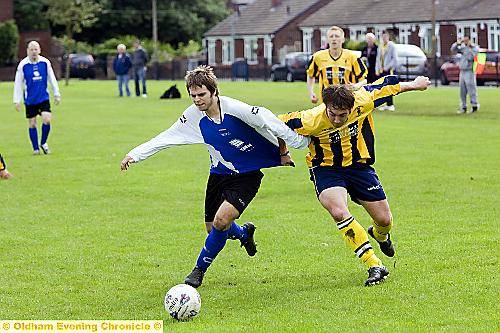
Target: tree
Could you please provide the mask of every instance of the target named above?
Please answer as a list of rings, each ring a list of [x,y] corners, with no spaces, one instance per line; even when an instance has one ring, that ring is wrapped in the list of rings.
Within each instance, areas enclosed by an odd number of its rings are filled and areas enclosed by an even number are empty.
[[[13,20],[9,20],[4,22],[0,22],[0,50],[3,50],[0,54],[0,66],[7,64],[12,63],[16,60],[17,56],[19,37],[18,28]]]
[[[190,40],[201,42],[202,34],[226,17],[229,13],[226,7],[225,0],[157,0],[159,41],[170,44],[176,47],[179,43],[187,44]],[[88,42],[101,42],[110,38],[131,33],[141,38],[152,38],[152,31],[151,0],[101,0],[102,10],[98,21],[91,27],[82,31],[77,37]],[[52,30],[57,34],[57,29]]]
[[[49,30],[49,22],[45,16],[39,14],[46,10],[44,3],[37,0],[14,0],[14,18],[19,29],[19,31],[44,30]]]
[[[47,7],[46,16],[53,24],[63,26],[65,31],[66,40],[67,40],[65,48],[67,55],[65,77],[65,84],[68,85],[69,81],[70,63],[69,54],[74,44],[73,35],[82,31],[82,28],[89,27],[97,21],[98,19],[97,15],[101,9],[101,6],[99,2],[88,0],[44,0]]]

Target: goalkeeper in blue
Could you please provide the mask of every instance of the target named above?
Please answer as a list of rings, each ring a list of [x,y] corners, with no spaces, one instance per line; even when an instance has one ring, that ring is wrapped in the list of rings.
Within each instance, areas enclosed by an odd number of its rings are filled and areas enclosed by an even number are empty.
[[[263,176],[261,169],[279,166],[294,166],[286,145],[296,148],[307,148],[310,139],[296,133],[288,127],[270,111],[262,107],[252,106],[235,99],[219,95],[216,78],[211,67],[200,66],[186,74],[186,87],[194,104],[184,111],[177,122],[168,129],[149,141],[144,143],[130,151],[121,162],[121,170],[127,170],[131,163],[136,163],[144,160],[161,150],[180,145],[205,144],[210,155],[211,165],[206,189],[205,204],[205,224],[208,235],[196,261],[196,265],[184,282],[196,288],[201,285],[205,273],[216,257],[224,247],[228,239],[239,240],[250,257],[257,253],[254,237],[255,227],[252,223],[246,223],[242,226],[235,223],[258,192]]]

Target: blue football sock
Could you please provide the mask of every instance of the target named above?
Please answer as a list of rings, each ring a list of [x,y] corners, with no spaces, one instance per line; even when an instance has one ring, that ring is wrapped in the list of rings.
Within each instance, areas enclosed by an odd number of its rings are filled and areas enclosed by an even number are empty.
[[[237,240],[244,240],[244,237],[245,239],[247,235],[246,232],[246,228],[243,227],[239,225],[235,222],[233,221],[230,227],[228,235],[228,239]]]
[[[46,123],[42,124],[42,130],[41,141],[41,145],[45,144],[47,140],[51,127],[51,125],[49,124],[44,124]]]
[[[33,150],[39,150],[38,137],[37,130],[36,126],[35,128],[29,128],[29,136],[32,144]]]
[[[211,264],[218,254],[224,247],[228,236],[228,230],[224,231],[217,230],[214,226],[211,231],[207,237],[205,243],[205,245],[201,251],[197,260],[196,266],[205,272]]]

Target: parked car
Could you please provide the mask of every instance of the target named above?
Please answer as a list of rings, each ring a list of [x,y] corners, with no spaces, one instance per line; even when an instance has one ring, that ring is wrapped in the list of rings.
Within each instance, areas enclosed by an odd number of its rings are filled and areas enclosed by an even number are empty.
[[[479,51],[486,53],[486,61],[484,71],[480,74],[476,74],[476,80],[478,85],[484,85],[485,82],[490,81],[496,81],[500,80],[500,52],[495,51],[483,50]],[[441,83],[444,85],[449,85],[450,82],[459,82],[459,68],[458,61],[461,55],[458,54],[453,56],[447,61],[443,63],[440,69],[440,73]]]
[[[397,73],[399,78],[403,80],[412,80],[420,75],[427,75],[427,58],[424,52],[418,46],[410,44],[395,44],[396,53],[397,59]]]
[[[70,64],[70,77],[75,78],[81,78],[85,79],[90,78],[95,78],[95,62],[93,56],[89,54],[69,54]],[[66,56],[61,64],[61,69],[64,76],[66,68]]]
[[[301,52],[293,52],[286,55],[281,64],[276,64],[271,67],[271,80],[274,81],[284,80],[290,82],[297,80],[306,81],[306,68],[310,57],[307,53]]]

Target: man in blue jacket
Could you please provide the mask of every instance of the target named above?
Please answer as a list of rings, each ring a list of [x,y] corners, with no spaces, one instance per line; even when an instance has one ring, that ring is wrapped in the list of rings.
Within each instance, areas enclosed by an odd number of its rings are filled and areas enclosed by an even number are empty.
[[[127,96],[130,97],[130,91],[128,85],[129,76],[128,72],[132,66],[130,55],[126,51],[126,47],[124,44],[120,44],[116,47],[118,52],[113,62],[113,69],[115,72],[117,79],[119,92],[119,96],[122,97],[123,95],[123,91],[122,86],[125,85],[126,91]]]

